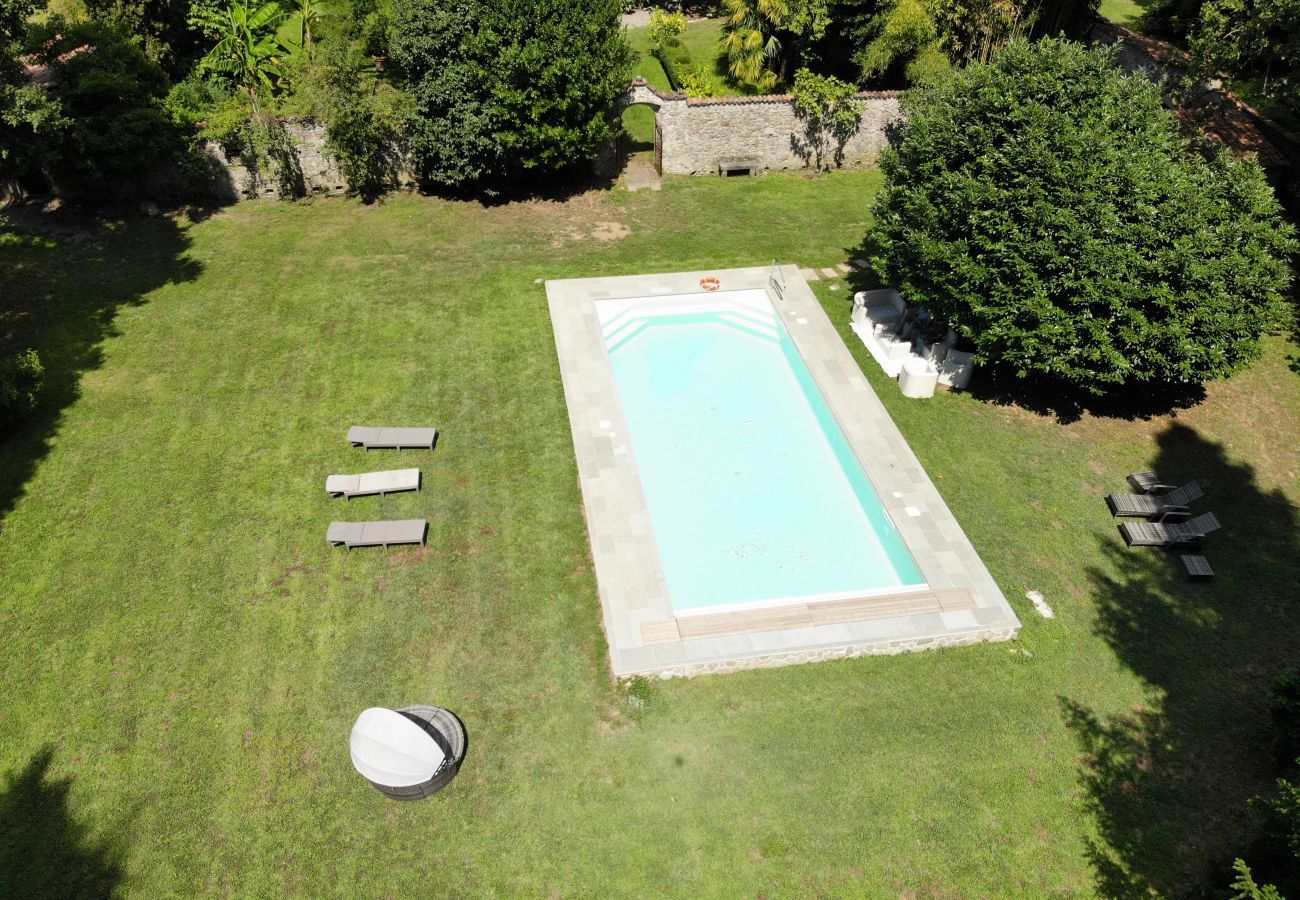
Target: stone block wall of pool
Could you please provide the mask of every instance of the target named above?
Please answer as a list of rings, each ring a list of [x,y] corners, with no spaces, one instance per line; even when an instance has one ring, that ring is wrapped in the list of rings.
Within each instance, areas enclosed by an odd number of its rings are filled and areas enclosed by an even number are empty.
[[[550,281],[546,287],[572,431],[613,674],[688,675],[1011,639],[1020,631],[1017,618],[795,267],[758,268]],[[719,280],[715,293],[700,289],[707,277]]]

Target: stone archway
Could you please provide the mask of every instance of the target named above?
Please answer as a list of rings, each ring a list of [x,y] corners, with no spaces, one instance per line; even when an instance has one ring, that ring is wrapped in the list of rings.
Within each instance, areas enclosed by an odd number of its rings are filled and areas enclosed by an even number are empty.
[[[656,176],[662,175],[662,131],[659,120],[659,114],[665,98],[643,79],[639,77],[632,81],[623,95],[616,103],[616,108],[624,126],[618,149],[619,166],[624,169],[635,163],[640,155],[649,150],[653,151],[652,164]]]

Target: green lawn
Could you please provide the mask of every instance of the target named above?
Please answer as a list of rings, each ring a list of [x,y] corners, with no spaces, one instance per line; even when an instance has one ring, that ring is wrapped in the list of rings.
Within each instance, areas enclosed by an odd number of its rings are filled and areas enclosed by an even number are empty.
[[[0,833],[0,896],[92,895],[109,886],[136,895],[451,896],[1032,896],[1182,892],[1210,876],[1250,836],[1245,801],[1271,781],[1263,691],[1276,669],[1295,661],[1300,379],[1287,365],[1297,348],[1273,338],[1261,363],[1175,417],[1058,419],[1001,401],[995,389],[905,402],[846,331],[848,288],[814,287],[1026,626],[1020,642],[650,684],[644,709],[610,679],[543,279],[789,262],[830,267],[861,243],[878,173],[667,180],[661,193],[592,192],[567,200],[489,206],[404,195],[370,207],[347,201],[245,204],[193,222],[143,218],[58,242],[0,235],[0,342],[38,346],[51,368],[46,408],[0,450]],[[402,805],[385,800],[350,768],[346,735],[361,708],[435,702],[457,710],[470,730],[470,750],[458,780],[434,800]],[[1149,464],[1171,479],[1199,478],[1226,527],[1208,549],[1219,580],[1205,587],[1180,581],[1171,555],[1122,548],[1100,496]],[[350,450],[342,436],[353,423],[435,424],[445,433],[436,453],[401,455],[425,470],[424,492],[343,503],[324,496],[324,475],[386,465],[396,457]],[[428,548],[346,554],[322,539],[330,518],[417,517],[431,520]],[[1043,621],[1023,598],[1042,589],[1059,616]]]
[[[1098,12],[1103,18],[1121,25],[1133,27],[1138,24],[1143,13],[1145,4],[1139,0],[1101,0]]]

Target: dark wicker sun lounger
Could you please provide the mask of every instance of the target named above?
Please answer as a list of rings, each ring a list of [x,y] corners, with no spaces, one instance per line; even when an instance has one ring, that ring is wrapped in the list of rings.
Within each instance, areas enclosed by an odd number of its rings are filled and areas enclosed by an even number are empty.
[[[1127,475],[1127,481],[1137,493],[1164,493],[1174,489],[1173,485],[1163,484],[1154,472],[1137,472]]]
[[[1119,529],[1128,546],[1158,546],[1163,547],[1190,544],[1199,544],[1207,534],[1220,528],[1221,524],[1213,513],[1206,513],[1181,523],[1165,523],[1143,522],[1120,524]]]
[[[1113,516],[1138,517],[1156,517],[1173,513],[1186,513],[1189,504],[1204,495],[1197,481],[1192,481],[1185,485],[1162,495],[1145,494],[1113,493],[1104,497]]]
[[[362,522],[332,522],[327,532],[327,540],[332,544],[350,549],[367,546],[385,546],[404,544],[424,544],[428,521],[424,519]]]
[[[353,444],[368,449],[433,449],[437,439],[437,430],[433,428],[379,428],[359,426],[354,426],[349,429],[347,438]]]

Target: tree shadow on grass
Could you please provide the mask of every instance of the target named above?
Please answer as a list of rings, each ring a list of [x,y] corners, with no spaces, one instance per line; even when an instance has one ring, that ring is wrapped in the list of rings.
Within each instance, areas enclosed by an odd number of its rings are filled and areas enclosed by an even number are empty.
[[[203,269],[200,263],[186,256],[191,242],[185,229],[172,217],[138,217],[107,219],[64,209],[50,214],[37,207],[11,207],[0,211],[0,355],[6,356],[29,347],[36,348],[46,372],[36,411],[15,428],[0,432],[0,526],[23,492],[25,485],[50,448],[65,410],[77,400],[82,375],[102,365],[102,342],[115,334],[114,319],[119,307],[141,304],[149,293],[162,285],[195,280]]]
[[[68,804],[71,779],[48,776],[54,753],[47,747],[36,754],[21,771],[8,773],[0,797],[0,896],[14,900],[47,898],[105,898],[113,896],[123,877],[121,849],[92,835],[87,827],[74,819]]]
[[[1189,584],[1182,579],[1177,556],[1188,551],[1125,547],[1118,534],[1101,545],[1107,565],[1089,570],[1097,612],[1096,628],[1123,663],[1151,686],[1151,703],[1119,714],[1100,713],[1082,701],[1061,697],[1063,716],[1082,750],[1081,782],[1099,834],[1089,848],[1100,894],[1107,897],[1224,896],[1232,858],[1245,852],[1253,837],[1247,800],[1271,788],[1275,762],[1265,693],[1279,670],[1300,661],[1295,585],[1300,582],[1300,511],[1283,493],[1257,487],[1252,468],[1229,461],[1221,447],[1179,423],[1160,435],[1154,468],[1162,479],[1180,482],[1197,478],[1206,490],[1195,511],[1214,511],[1224,525],[1202,548],[1217,573],[1212,584]]]
[[[1086,413],[1095,417],[1129,420],[1146,420],[1167,415],[1175,410],[1191,408],[1205,400],[1206,392],[1203,384],[1164,384],[1128,385],[1112,394],[1099,396],[1047,379],[1019,376],[1007,367],[985,365],[980,367],[968,390],[972,396],[984,402],[1002,406],[1015,406],[1043,416],[1050,416],[1065,424],[1077,421]]]

